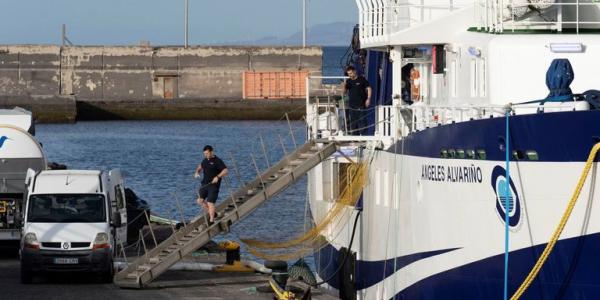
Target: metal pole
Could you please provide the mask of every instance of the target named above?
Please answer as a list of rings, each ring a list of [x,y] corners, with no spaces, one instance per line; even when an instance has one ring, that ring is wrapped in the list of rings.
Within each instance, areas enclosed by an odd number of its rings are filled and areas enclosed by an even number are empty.
[[[508,285],[509,251],[509,231],[510,210],[509,206],[511,201],[512,193],[510,184],[511,180],[510,175],[510,135],[509,122],[510,110],[507,108],[505,118],[505,126],[506,128],[505,139],[505,188],[504,193],[505,197],[504,201],[505,227],[505,236],[504,271],[504,300],[508,300]]]
[[[294,145],[294,149],[296,149],[298,147],[295,139],[294,133],[292,129],[291,123],[287,112],[285,115],[288,125],[291,137]]]
[[[253,154],[250,154],[251,156],[252,161],[256,171],[258,177],[259,177],[263,192],[265,195],[265,199],[266,197],[266,187],[264,183],[263,178],[261,174]]]
[[[62,30],[61,34],[62,44],[63,47],[66,46],[66,25],[64,24],[62,24]]]
[[[142,243],[144,250],[144,254],[146,258],[148,255],[148,253],[145,241],[145,235],[144,235],[142,230],[140,228],[139,232]]]
[[[170,223],[173,235],[176,231],[177,231],[175,227],[171,221]],[[170,216],[172,220],[176,220],[177,219],[176,214],[177,213],[171,213]]]
[[[144,210],[144,212],[149,229],[155,245],[155,247],[158,246],[156,238],[154,233],[153,230],[150,219],[148,215],[147,210]]]
[[[128,264],[128,260],[126,255],[125,248],[122,241],[119,241],[121,248],[121,252],[123,256],[123,257],[125,260],[126,265]]]
[[[232,162],[236,176],[238,180],[240,186],[243,186],[244,184],[236,162],[234,157],[230,152],[230,158]]]
[[[181,219],[182,222],[184,227],[186,227],[187,226],[183,209],[180,203],[176,193],[173,193],[174,199],[175,197],[176,205],[176,206],[179,212]]]
[[[189,0],[185,0],[185,18],[184,22],[185,30],[184,36],[185,42],[185,48],[188,48],[189,43],[188,42],[189,28],[188,24],[189,20]]]
[[[307,27],[306,29],[307,23],[307,11],[306,0],[303,0],[303,39],[303,47],[306,47]]]
[[[225,185],[226,185],[230,192],[230,198],[234,206],[237,219],[239,220],[240,218],[239,212],[234,193],[233,187],[229,178],[227,177],[224,178]]]
[[[264,154],[267,166],[267,168],[270,168],[270,164],[266,149],[263,137],[262,138],[262,134],[259,134],[259,137],[260,139],[263,152],[263,154]]]
[[[288,154],[284,144],[282,136],[279,134],[278,133],[279,140],[282,147],[283,153],[284,153],[284,157],[288,155],[286,154]]]

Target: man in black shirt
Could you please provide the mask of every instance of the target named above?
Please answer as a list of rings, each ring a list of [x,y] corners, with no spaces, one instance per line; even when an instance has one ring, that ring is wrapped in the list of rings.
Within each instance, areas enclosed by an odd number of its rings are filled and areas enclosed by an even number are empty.
[[[194,176],[195,178],[199,177],[200,172],[203,171],[203,178],[201,182],[201,186],[198,193],[197,203],[203,207],[205,211],[209,212],[210,219],[209,220],[210,224],[214,223],[215,215],[215,203],[217,199],[222,178],[227,175],[228,170],[223,161],[214,154],[212,146],[206,145],[203,149],[203,153],[205,157],[201,163],[197,167]]]
[[[362,76],[358,76],[354,67],[350,66],[345,69],[349,77],[346,81],[344,90],[348,95],[348,130],[350,135],[360,135],[367,125],[366,114],[366,110],[370,105],[371,95],[372,91],[369,82]]]

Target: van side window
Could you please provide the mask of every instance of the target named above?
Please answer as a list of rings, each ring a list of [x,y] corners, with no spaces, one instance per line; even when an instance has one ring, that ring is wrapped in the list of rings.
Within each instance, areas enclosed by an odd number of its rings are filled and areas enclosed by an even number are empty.
[[[115,196],[117,204],[117,208],[120,209],[124,208],[125,206],[125,201],[124,196],[122,193],[121,185],[119,185],[115,187]]]

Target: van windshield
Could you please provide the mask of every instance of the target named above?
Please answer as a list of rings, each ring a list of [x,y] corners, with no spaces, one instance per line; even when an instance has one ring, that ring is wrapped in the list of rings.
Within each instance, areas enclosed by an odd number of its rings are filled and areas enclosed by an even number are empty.
[[[105,199],[103,195],[93,194],[55,194],[51,195],[31,195],[29,199],[28,208],[27,222],[52,223],[71,223],[75,222],[82,223],[97,223],[106,221],[105,204]]]

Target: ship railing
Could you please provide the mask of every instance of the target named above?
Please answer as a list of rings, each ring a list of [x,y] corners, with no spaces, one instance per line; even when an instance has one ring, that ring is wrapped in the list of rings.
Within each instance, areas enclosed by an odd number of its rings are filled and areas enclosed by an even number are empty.
[[[306,80],[306,120],[309,138],[314,139],[328,136],[336,134],[345,127],[339,120],[343,118],[343,114],[344,102],[342,101],[344,90],[342,83],[347,77],[339,76],[308,76]],[[341,82],[338,84],[316,84],[324,81],[335,82]]]
[[[306,81],[306,120],[308,139],[333,138],[339,140],[374,140],[393,141],[414,132],[437,126],[480,119],[505,116],[506,106],[489,104],[483,105],[464,104],[448,105],[431,105],[420,102],[410,105],[380,105],[369,108],[363,113],[363,118],[371,120],[368,126],[352,130],[347,117],[350,110],[346,103],[342,82],[346,77],[309,76]],[[563,102],[537,102],[526,104],[518,104],[511,106],[511,113],[517,115],[540,113],[546,113],[589,109],[589,103],[582,101],[567,101]],[[321,83],[325,79],[335,82],[341,82],[338,84],[315,84],[315,82]],[[374,131],[374,135],[366,136],[365,133]]]
[[[381,141],[384,145],[388,145],[412,133],[439,126],[450,124],[505,116],[507,109],[507,105],[427,105],[420,103],[409,105],[381,105],[367,109],[367,113],[373,112],[375,116],[374,121],[364,127],[354,131],[349,129],[346,116],[349,109],[344,107],[343,101],[322,101],[318,96],[307,102],[307,123],[309,139],[321,139],[326,138],[339,141]],[[584,101],[569,101],[565,102],[552,102],[510,105],[510,115],[518,115],[572,111],[589,110],[589,104]],[[374,128],[374,135],[364,135],[369,128]]]
[[[504,106],[494,105],[479,106],[465,105],[452,105],[448,106],[438,105],[427,105],[416,104],[412,105],[403,105],[393,106],[389,108],[395,111],[391,114],[397,116],[395,119],[396,124],[390,126],[391,129],[395,129],[394,138],[400,138],[414,132],[437,126],[486,118],[503,116],[506,110]]]
[[[553,0],[524,1],[508,0],[477,0],[475,6],[476,28],[481,31],[498,33],[528,30],[551,30],[561,32],[566,29],[579,33],[581,29],[600,29],[600,3],[596,0],[573,0],[570,2],[557,2]]]
[[[507,105],[471,105],[467,104],[457,105],[425,105],[420,103],[409,105],[378,106],[378,129],[375,134],[384,137],[389,137],[393,139],[399,139],[411,133],[438,126],[481,119],[486,119],[505,116],[507,109]],[[582,111],[591,109],[589,103],[585,101],[567,101],[563,102],[545,102],[521,104],[512,104],[508,106],[511,115],[522,115],[542,113],[548,113],[572,111]]]
[[[396,0],[355,0],[359,9],[359,33],[362,45],[367,47],[371,44],[384,44],[389,41],[390,35],[394,33],[415,25],[436,19],[457,9],[464,7],[473,3],[471,0],[467,2],[460,0],[410,0],[401,2]]]

